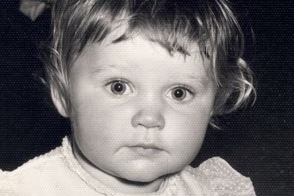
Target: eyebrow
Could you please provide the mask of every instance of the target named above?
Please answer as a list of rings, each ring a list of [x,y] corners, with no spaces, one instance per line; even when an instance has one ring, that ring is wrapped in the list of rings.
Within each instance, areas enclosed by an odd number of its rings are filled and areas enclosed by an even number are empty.
[[[199,76],[195,75],[197,76],[190,74],[174,74],[176,75],[172,75],[171,78],[171,79],[175,80],[173,79],[179,79],[193,81],[198,81],[204,84],[208,83],[210,79],[208,76]]]
[[[189,74],[189,75],[186,76],[186,78],[188,78],[192,80],[200,80],[204,81],[210,79],[208,77],[204,77],[200,76],[198,77],[194,75]]]
[[[93,67],[94,72],[101,73],[102,73],[109,70],[115,70],[120,71],[120,69],[124,69],[125,67],[123,65],[119,64],[120,65],[116,64],[102,64],[104,65],[100,65],[96,67]]]
[[[179,80],[179,79],[183,81],[183,80],[195,82],[198,82],[205,86],[209,83],[210,79],[208,76],[199,76],[191,74],[179,74],[177,73],[170,76],[171,80]],[[130,69],[131,67],[131,66],[120,64],[103,64],[98,67],[94,67],[93,69],[95,73],[103,74],[103,73],[108,71],[111,70],[115,70],[121,72],[121,69]]]

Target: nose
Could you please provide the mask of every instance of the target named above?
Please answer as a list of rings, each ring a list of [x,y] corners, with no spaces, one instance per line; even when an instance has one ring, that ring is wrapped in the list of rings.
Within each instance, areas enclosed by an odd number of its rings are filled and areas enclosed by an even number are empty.
[[[146,128],[147,129],[156,129],[161,130],[164,128],[165,124],[165,120],[163,116],[160,111],[155,110],[157,109],[147,108],[149,109],[142,109],[138,111],[137,112],[133,117],[132,120],[132,126],[135,127],[141,126]]]

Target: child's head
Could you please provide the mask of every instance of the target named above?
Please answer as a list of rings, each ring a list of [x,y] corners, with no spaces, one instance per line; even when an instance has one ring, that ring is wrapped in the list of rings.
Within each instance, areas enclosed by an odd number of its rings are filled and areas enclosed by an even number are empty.
[[[205,134],[206,128],[212,117],[233,111],[245,103],[253,89],[250,69],[242,58],[243,48],[243,37],[242,32],[226,0],[169,0],[59,0],[53,8],[53,33],[52,48],[47,65],[47,81],[50,87],[55,105],[61,114],[71,119],[74,138],[81,153],[92,165],[113,176],[133,181],[150,182],[164,175],[177,172],[190,163],[200,148]]]

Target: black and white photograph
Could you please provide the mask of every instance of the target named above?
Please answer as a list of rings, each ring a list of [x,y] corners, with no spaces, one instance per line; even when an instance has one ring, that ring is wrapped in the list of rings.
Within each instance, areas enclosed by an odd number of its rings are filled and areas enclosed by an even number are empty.
[[[83,195],[94,196],[294,196],[294,0],[259,0],[70,0],[1,0],[0,5],[0,196],[78,196]]]

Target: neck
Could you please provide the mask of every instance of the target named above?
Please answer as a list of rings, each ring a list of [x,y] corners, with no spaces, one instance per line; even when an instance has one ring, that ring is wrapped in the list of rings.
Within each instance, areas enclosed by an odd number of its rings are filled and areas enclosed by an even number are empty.
[[[122,193],[131,194],[150,193],[158,191],[164,179],[160,178],[150,182],[137,182],[131,181],[117,177],[107,172],[102,170],[90,162],[82,153],[79,149],[76,144],[73,144],[73,152],[75,157],[78,162],[82,167],[88,173],[100,182],[104,184],[106,186],[115,191]]]

